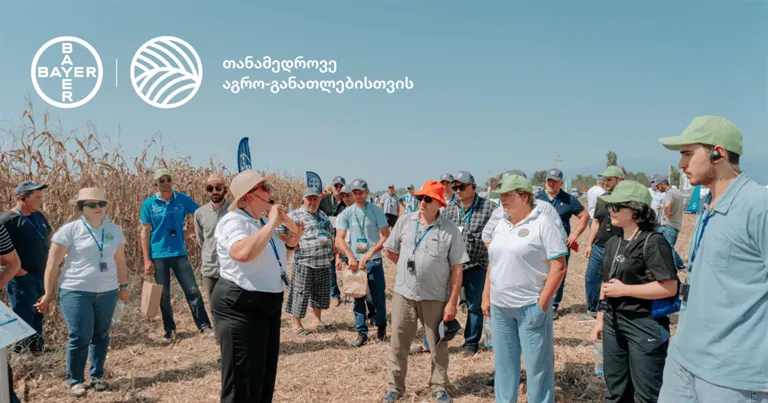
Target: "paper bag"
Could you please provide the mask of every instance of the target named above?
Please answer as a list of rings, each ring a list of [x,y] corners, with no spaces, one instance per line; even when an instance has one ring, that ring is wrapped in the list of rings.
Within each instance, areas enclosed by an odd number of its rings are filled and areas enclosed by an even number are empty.
[[[366,269],[360,269],[354,272],[348,269],[344,271],[343,284],[343,291],[345,295],[354,298],[360,298],[365,297],[368,293],[368,274]]]
[[[141,310],[143,314],[149,318],[152,318],[156,316],[158,312],[163,289],[162,285],[156,284],[146,281],[144,281],[143,285],[141,303]]]

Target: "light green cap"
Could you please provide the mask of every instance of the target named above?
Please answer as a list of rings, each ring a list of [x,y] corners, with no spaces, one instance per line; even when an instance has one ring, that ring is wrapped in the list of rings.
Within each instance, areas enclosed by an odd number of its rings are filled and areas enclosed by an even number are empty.
[[[605,171],[601,174],[599,174],[599,176],[606,177],[616,177],[624,179],[625,177],[624,172],[620,167],[616,166],[608,166]]]
[[[629,180],[623,180],[617,184],[613,191],[608,195],[602,196],[599,198],[607,203],[639,202],[650,206],[652,202],[652,196],[647,187],[635,181]]]
[[[489,197],[496,199],[500,198],[501,194],[509,192],[515,190],[523,189],[533,193],[533,189],[531,183],[525,178],[519,175],[509,175],[503,179],[501,183],[501,187],[495,191],[490,193]]]
[[[173,180],[173,176],[170,170],[164,168],[160,168],[160,169],[155,170],[154,176],[154,180],[157,180],[163,176],[168,176],[172,178]]]
[[[702,144],[714,146],[719,145],[728,151],[742,156],[743,148],[743,137],[741,131],[732,122],[725,118],[720,116],[699,116],[694,118],[689,125],[680,136],[659,138],[659,140],[667,149],[674,150],[679,150],[682,145],[691,144]]]

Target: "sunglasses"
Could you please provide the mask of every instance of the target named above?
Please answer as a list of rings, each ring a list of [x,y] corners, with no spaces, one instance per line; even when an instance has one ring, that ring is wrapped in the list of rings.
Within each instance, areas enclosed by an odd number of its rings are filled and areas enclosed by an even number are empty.
[[[250,191],[247,193],[253,193],[258,190],[261,189],[268,192],[272,187],[270,186],[272,185],[265,183],[263,183],[258,186],[254,188]]]
[[[630,206],[626,204],[617,203],[615,204],[609,204],[608,207],[612,212],[617,213],[622,209],[625,208],[631,208]]]
[[[454,191],[463,191],[468,187],[472,185],[468,184],[464,183],[464,184],[457,185],[453,185],[453,187],[452,187]]]
[[[341,184],[336,184],[335,183],[334,188],[341,188],[344,186]]]
[[[208,193],[209,193],[213,192],[214,188],[217,192],[219,192],[223,190],[223,186],[219,185],[213,186],[209,185],[206,189]]]
[[[166,178],[161,178],[157,181],[162,184],[168,182],[166,183],[171,183],[172,181],[172,179],[171,178],[165,179]]]
[[[432,203],[434,199],[428,196],[424,196],[420,195],[421,196],[416,196],[416,198],[419,202],[423,201],[428,204]]]
[[[98,202],[92,202],[84,203],[83,206],[93,209],[97,208],[98,207],[103,207],[107,206],[108,203],[105,201],[100,201]]]

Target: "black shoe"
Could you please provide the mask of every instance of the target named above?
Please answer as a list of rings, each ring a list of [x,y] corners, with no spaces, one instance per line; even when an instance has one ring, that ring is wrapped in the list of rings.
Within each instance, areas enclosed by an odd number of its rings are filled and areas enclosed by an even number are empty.
[[[175,331],[166,331],[163,336],[161,340],[161,342],[165,344],[169,344],[172,343],[175,337]]]
[[[470,357],[474,356],[477,352],[477,348],[467,345],[466,344],[463,348],[463,356],[467,358]]]
[[[385,396],[382,401],[382,403],[388,403],[397,401],[400,397],[398,393],[393,391],[389,391]]]
[[[377,332],[377,340],[381,342],[385,341],[386,335],[386,327],[384,326],[380,326],[382,327],[378,327]]]
[[[354,347],[360,347],[364,345],[367,341],[368,339],[367,334],[361,333],[359,333],[357,338],[355,342],[353,344]]]

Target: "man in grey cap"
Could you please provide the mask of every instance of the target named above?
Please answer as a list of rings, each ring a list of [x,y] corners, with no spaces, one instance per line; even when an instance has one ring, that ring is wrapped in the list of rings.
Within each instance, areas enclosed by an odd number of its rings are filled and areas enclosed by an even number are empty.
[[[6,289],[12,310],[31,327],[35,330],[35,334],[15,344],[12,350],[17,353],[27,349],[33,352],[42,352],[44,344],[43,331],[43,315],[33,306],[44,294],[44,280],[48,254],[53,230],[45,216],[39,211],[43,203],[43,191],[49,186],[31,181],[26,181],[18,184],[16,188],[16,208],[0,214],[0,225],[4,225],[16,250],[21,263],[14,276],[6,285]]]
[[[453,190],[453,186],[454,178],[451,173],[443,173],[440,178],[440,182],[443,186],[445,190],[444,199],[447,205],[450,205],[456,201],[456,195]],[[440,212],[442,212],[445,208],[441,207]]]
[[[417,211],[418,209],[418,201],[416,200],[416,196],[414,196],[414,185],[409,184],[407,188],[408,193],[400,197],[399,201],[401,206],[406,209],[406,214]]]
[[[389,184],[387,193],[380,198],[380,208],[384,211],[387,221],[389,225],[390,229],[394,226],[399,217],[399,211],[400,206],[399,201],[395,193],[395,188],[394,184]]]
[[[296,334],[300,336],[305,336],[310,332],[303,326],[302,322],[309,304],[315,317],[314,327],[319,330],[327,329],[327,325],[322,322],[321,311],[330,307],[330,297],[328,290],[330,286],[330,273],[328,269],[331,265],[333,253],[333,243],[331,221],[325,213],[319,210],[320,198],[320,190],[309,186],[304,192],[304,202],[301,208],[288,214],[295,223],[303,223],[304,230],[297,247],[293,254],[292,277],[289,293],[285,305],[285,311],[293,316]],[[290,232],[284,224],[278,228],[278,233],[285,236]]]
[[[342,189],[346,186],[346,182],[344,178],[340,176],[335,176],[332,181],[333,193],[323,196],[320,200],[319,210],[326,214],[331,221],[332,230],[331,231],[331,239],[335,239],[335,221],[342,211],[351,204],[349,198],[345,201]],[[331,260],[331,264],[329,268],[330,272],[330,295],[334,302],[334,306],[339,306],[341,303],[341,294],[337,279],[336,272],[337,261],[335,256],[339,253],[334,244],[334,253]],[[351,191],[346,192],[351,195]]]
[[[657,231],[662,233],[672,248],[676,267],[679,269],[684,269],[683,261],[675,249],[675,245],[679,234],[682,228],[682,221],[685,208],[684,203],[684,196],[679,190],[672,188],[667,177],[662,175],[653,176],[649,185],[662,195],[659,205],[656,207],[659,226],[657,227]]]

